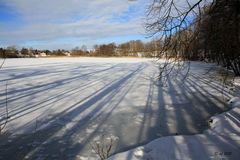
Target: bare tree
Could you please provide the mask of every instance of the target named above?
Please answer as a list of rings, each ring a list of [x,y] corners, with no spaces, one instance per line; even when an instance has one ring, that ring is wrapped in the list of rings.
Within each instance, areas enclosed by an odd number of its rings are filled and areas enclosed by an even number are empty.
[[[209,7],[204,10],[204,15],[200,21],[195,28],[199,31],[198,39],[195,44],[201,46],[201,43],[204,43],[204,56],[208,58],[209,61],[215,62],[233,71],[235,75],[240,75],[240,0],[230,0],[232,1],[224,0],[219,0],[211,7]],[[202,49],[203,51],[203,46]]]
[[[168,50],[167,54],[179,54],[176,50],[178,46],[184,45],[185,41],[178,41],[184,37],[183,33],[193,31],[192,24],[195,23],[195,19],[201,12],[201,8],[208,4],[203,0],[198,0],[194,3],[188,0],[180,0],[182,1],[174,0],[153,0],[147,11],[146,29],[150,36],[156,36],[161,39],[164,43],[162,50],[160,54],[164,53],[165,55]]]
[[[116,137],[111,136],[109,137],[105,137],[107,136],[103,135],[101,136],[99,141],[95,141],[92,145],[92,149],[95,154],[101,159],[99,160],[105,160],[109,157],[114,146],[117,140]]]
[[[201,12],[201,7],[204,5],[203,0],[199,0],[192,4],[189,0],[183,0],[179,1],[175,0],[152,0],[152,3],[148,7],[147,11],[146,24],[146,30],[150,37],[157,37],[163,43],[161,49],[158,53],[157,57],[162,58],[166,58],[165,63],[160,66],[159,79],[164,82],[169,78],[171,73],[176,72],[173,74],[179,73],[180,69],[186,67],[186,63],[183,62],[187,60],[186,54],[185,53],[189,45],[188,45],[192,40],[191,36],[193,32],[192,24],[194,23],[195,19]],[[184,78],[187,76],[183,76]]]
[[[239,0],[198,0],[194,1],[190,0],[152,0],[151,4],[148,6],[146,20],[146,30],[150,37],[158,37],[163,44],[162,47],[157,56],[160,58],[164,57],[166,59],[165,63],[160,66],[160,71],[159,78],[164,79],[168,78],[170,73],[175,71],[174,75],[177,75],[183,68],[187,71],[189,70],[189,66],[184,63],[190,60],[200,60],[205,58],[209,58],[213,61],[220,60],[215,58],[219,56],[226,66],[233,70],[236,74],[240,73],[235,71],[239,68],[239,45],[239,15],[240,11]],[[207,29],[206,36],[211,45],[207,46],[208,41],[204,41],[202,34],[203,34],[202,30],[204,25],[208,24],[206,19],[209,19],[209,15],[212,20],[217,17],[220,22],[225,21],[214,30],[212,28],[217,25],[217,21],[216,21],[210,25],[210,29]],[[228,46],[222,44],[222,42],[226,41],[230,42],[234,41],[233,45],[229,43]],[[224,17],[223,13],[227,13],[233,18],[222,18]],[[216,45],[216,41],[217,37],[222,40]],[[226,35],[227,31],[231,31],[232,36]],[[228,53],[234,51],[234,54]],[[206,11],[211,14],[206,14]],[[216,51],[221,51],[221,54]],[[185,72],[186,73],[185,78],[188,72]],[[233,26],[235,27],[228,27]]]

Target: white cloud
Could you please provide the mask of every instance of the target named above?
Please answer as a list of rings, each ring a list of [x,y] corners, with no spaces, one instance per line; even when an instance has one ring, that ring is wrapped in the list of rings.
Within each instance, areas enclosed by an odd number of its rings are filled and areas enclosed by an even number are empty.
[[[14,43],[19,44],[25,44],[32,41],[40,41],[45,42],[54,41],[58,41],[58,39],[71,38],[75,38],[82,39],[94,42],[94,40],[113,36],[136,35],[144,32],[141,19],[146,5],[144,0],[140,0],[132,2],[125,0],[93,0],[89,1],[85,0],[9,0],[4,4],[13,10],[18,13],[19,17],[21,17],[21,22],[16,24],[17,26],[10,30],[6,24],[5,27],[0,28],[0,42],[8,44]],[[110,21],[115,16],[125,16],[127,20],[126,22],[116,21]],[[135,6],[136,11],[129,11],[131,6],[133,9]],[[137,14],[132,12],[139,12]]]
[[[130,2],[129,4],[127,0],[120,0],[122,1],[114,0],[93,0],[89,1],[83,0],[7,0],[7,5],[12,7],[16,9],[19,13],[23,15],[25,19],[32,21],[37,20],[35,21],[42,20],[51,20],[57,18],[64,18],[71,19],[72,16],[95,17],[100,16],[104,16],[115,13],[120,13],[127,10],[129,6]]]

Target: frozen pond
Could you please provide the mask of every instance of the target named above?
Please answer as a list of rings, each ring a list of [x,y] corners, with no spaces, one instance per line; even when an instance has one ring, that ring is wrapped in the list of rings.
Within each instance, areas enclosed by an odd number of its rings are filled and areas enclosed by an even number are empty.
[[[10,119],[6,129],[11,134],[11,138],[2,138],[0,144],[0,148],[3,152],[0,153],[0,159],[23,159],[21,158],[35,159],[39,158],[46,159],[90,159],[95,156],[91,149],[91,144],[99,139],[102,135],[115,137],[114,152],[121,152],[148,142],[156,138],[169,135],[182,134],[190,134],[201,133],[207,126],[207,121],[209,117],[226,109],[225,104],[222,98],[222,90],[218,82],[203,75],[209,67],[209,65],[194,62],[191,68],[189,77],[184,81],[174,81],[169,79],[165,87],[159,87],[157,82],[158,68],[152,59],[118,58],[50,58],[48,59],[7,59],[3,67],[0,71],[0,100],[0,113],[3,118],[5,114],[5,84],[8,83],[8,103]]]

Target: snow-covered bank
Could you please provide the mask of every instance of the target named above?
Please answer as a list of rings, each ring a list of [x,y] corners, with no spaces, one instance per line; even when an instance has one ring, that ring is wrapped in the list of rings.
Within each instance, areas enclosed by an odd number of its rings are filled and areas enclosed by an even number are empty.
[[[170,136],[157,139],[147,144],[125,152],[114,155],[107,160],[171,160],[175,159],[180,160],[192,160],[190,159],[199,160],[217,160],[221,159],[228,160],[238,160],[240,156],[240,105],[235,105],[235,107],[229,111],[223,113],[212,117],[210,124],[210,128],[203,132],[203,134],[189,135],[190,136],[182,135]],[[234,103],[239,103],[238,101]]]

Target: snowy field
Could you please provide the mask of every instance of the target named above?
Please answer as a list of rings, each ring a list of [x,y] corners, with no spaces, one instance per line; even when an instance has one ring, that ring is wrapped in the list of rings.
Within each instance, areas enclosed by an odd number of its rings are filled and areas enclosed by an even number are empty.
[[[213,78],[205,75],[211,65],[199,63],[193,63],[188,78],[184,81],[178,81],[168,80],[165,87],[159,87],[158,82],[156,78],[158,74],[158,68],[154,60],[149,59],[125,58],[45,58],[41,59],[7,59],[3,67],[0,71],[0,112],[1,120],[4,121],[5,111],[5,89],[7,81],[8,92],[9,122],[7,125],[6,130],[11,136],[2,139],[0,143],[0,159],[97,159],[92,150],[90,145],[99,140],[102,135],[114,137],[115,141],[112,154],[128,150],[147,143],[157,138],[165,136],[180,134],[189,135],[201,133],[208,127],[208,119],[215,114],[220,113],[228,109],[225,102],[226,98],[230,98],[231,94],[223,91],[219,82]],[[222,91],[228,96],[223,97]]]

